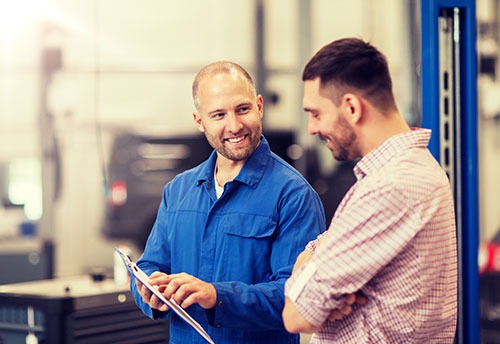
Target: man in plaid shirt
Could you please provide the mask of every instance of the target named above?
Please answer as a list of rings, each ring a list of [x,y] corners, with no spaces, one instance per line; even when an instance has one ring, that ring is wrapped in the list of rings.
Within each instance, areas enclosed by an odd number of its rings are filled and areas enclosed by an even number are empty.
[[[457,319],[457,264],[456,231],[453,199],[448,178],[427,148],[430,137],[430,130],[410,128],[397,108],[392,91],[392,83],[385,56],[369,43],[354,37],[335,41],[320,49],[306,66],[303,74],[304,88],[303,108],[309,113],[308,132],[323,139],[336,159],[341,161],[361,158],[353,170],[357,181],[347,193],[335,213],[328,231],[307,246],[297,259],[293,272],[285,287],[286,300],[283,315],[285,326],[289,332],[313,332],[311,343],[453,343]],[[354,302],[353,294],[362,295],[363,304]]]

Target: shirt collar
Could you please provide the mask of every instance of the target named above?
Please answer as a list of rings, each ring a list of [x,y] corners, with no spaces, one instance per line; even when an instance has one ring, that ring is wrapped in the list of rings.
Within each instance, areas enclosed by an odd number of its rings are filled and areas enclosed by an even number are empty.
[[[260,143],[252,155],[248,158],[239,174],[234,180],[247,184],[252,187],[255,188],[264,175],[264,172],[270,158],[270,148],[266,138],[262,135]],[[211,154],[203,168],[201,170],[197,179],[197,185],[199,185],[206,181],[213,181],[214,177],[214,172],[217,156],[215,149]]]
[[[354,167],[354,173],[359,181],[367,175],[382,168],[391,159],[400,155],[402,151],[413,148],[427,148],[431,135],[431,129],[413,128],[410,132],[398,134],[388,139],[384,143],[361,159]]]

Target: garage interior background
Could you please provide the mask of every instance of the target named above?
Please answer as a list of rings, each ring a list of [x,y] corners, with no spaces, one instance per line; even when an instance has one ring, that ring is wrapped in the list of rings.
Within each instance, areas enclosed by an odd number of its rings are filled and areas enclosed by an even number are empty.
[[[292,131],[303,148],[322,146],[306,135],[306,116],[301,109],[302,85],[300,78],[302,68],[313,52],[332,40],[346,36],[358,36],[370,40],[386,54],[390,64],[398,106],[410,123],[419,124],[419,56],[418,1],[322,0],[195,0],[183,1],[93,0],[0,0],[0,199],[0,251],[49,240],[54,246],[53,276],[61,277],[87,273],[95,268],[113,269],[113,246],[125,241],[104,235],[108,192],[106,183],[113,141],[117,134],[124,131],[145,132],[166,135],[174,133],[197,133],[192,121],[191,83],[195,73],[204,65],[215,60],[232,60],[246,67],[255,77],[258,90],[265,98],[264,129]],[[490,240],[500,229],[500,165],[498,158],[500,150],[500,77],[498,72],[500,36],[500,6],[498,0],[483,0],[477,3],[478,41],[478,114],[480,242]],[[330,171],[340,168],[327,152],[320,151],[321,168]]]

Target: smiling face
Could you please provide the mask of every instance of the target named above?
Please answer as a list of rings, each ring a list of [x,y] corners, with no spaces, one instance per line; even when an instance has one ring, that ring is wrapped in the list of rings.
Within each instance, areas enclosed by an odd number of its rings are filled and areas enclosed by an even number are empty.
[[[317,135],[326,142],[335,159],[342,161],[350,160],[358,157],[359,155],[355,146],[356,140],[356,134],[349,120],[350,112],[349,104],[347,104],[342,97],[338,106],[332,100],[332,94],[328,94],[325,89],[321,88],[319,77],[312,80],[306,80],[304,84],[304,89],[303,106],[305,111],[309,113],[308,124],[308,132],[312,135]]]
[[[239,73],[233,71],[230,73],[224,72],[208,76],[199,82],[197,98],[197,111],[193,115],[198,127],[205,135],[210,145],[217,151],[219,158],[227,159],[236,162],[245,162],[252,154],[260,143],[262,132],[263,100],[261,96],[257,96],[253,85]]]

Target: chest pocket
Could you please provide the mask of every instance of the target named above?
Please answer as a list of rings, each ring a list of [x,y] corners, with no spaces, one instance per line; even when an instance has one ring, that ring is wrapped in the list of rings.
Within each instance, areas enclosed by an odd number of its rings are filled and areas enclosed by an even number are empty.
[[[255,239],[271,237],[273,235],[276,228],[276,222],[266,216],[242,214],[231,214],[226,216],[226,218],[223,222],[222,229],[223,233],[244,238],[255,238]]]
[[[267,279],[271,273],[270,263],[272,250],[272,245],[275,237],[276,223],[268,217],[264,216],[241,214],[231,214],[223,221],[221,233],[222,237],[219,243],[223,246],[219,248],[223,252],[222,256],[226,257],[226,264],[233,264],[239,268],[232,271],[232,278],[251,283],[258,283]]]

